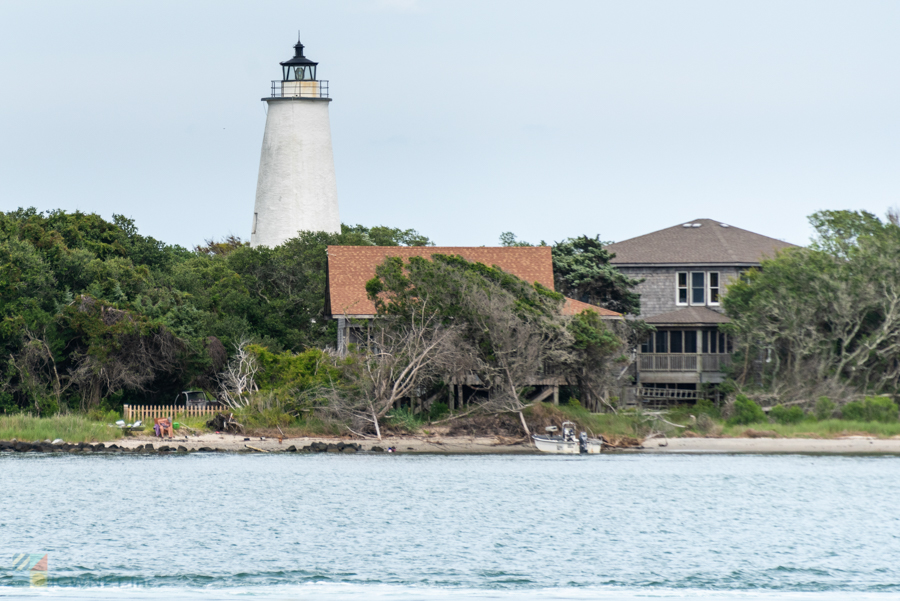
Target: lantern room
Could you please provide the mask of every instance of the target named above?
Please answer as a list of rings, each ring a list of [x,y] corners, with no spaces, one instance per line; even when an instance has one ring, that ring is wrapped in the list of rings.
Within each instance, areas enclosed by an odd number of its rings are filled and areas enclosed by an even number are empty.
[[[315,81],[317,63],[308,59],[303,53],[304,45],[299,42],[294,46],[295,52],[295,56],[287,61],[280,63],[283,69],[283,81]]]
[[[316,80],[317,63],[304,56],[304,46],[299,40],[294,47],[295,51],[295,56],[281,64],[283,77],[281,81],[272,81],[272,96],[290,98],[328,98],[328,82]]]

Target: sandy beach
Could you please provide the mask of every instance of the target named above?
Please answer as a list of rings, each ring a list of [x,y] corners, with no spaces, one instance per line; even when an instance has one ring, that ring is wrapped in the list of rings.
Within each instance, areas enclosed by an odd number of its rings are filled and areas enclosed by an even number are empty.
[[[161,439],[149,436],[130,437],[116,442],[120,447],[133,448],[150,443],[156,447],[166,445],[173,447],[183,446],[192,451],[205,447],[226,452],[253,451],[257,449],[270,452],[282,452],[293,446],[297,449],[315,443],[355,442],[361,445],[363,451],[371,451],[372,447],[395,448],[398,453],[486,454],[517,454],[538,453],[533,446],[524,442],[492,437],[385,437],[382,441],[323,438],[286,438],[280,444],[277,439],[225,434],[205,433],[198,436],[178,437],[171,439]],[[900,454],[900,438],[884,439],[860,436],[851,436],[834,439],[768,438],[685,438],[653,439],[645,441],[642,447],[622,450],[610,449],[610,453],[639,453],[656,454],[671,453],[792,454]]]
[[[762,454],[794,453],[805,454],[900,454],[900,438],[882,439],[860,436],[849,436],[835,439],[776,438],[684,438],[654,439],[645,441],[640,452],[647,453],[717,453]]]

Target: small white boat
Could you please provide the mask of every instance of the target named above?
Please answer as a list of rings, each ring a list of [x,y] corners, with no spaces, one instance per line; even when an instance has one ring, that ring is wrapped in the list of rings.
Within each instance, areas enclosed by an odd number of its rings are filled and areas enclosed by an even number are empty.
[[[599,454],[602,449],[603,438],[595,439],[588,439],[586,432],[581,432],[579,437],[575,437],[575,424],[571,422],[564,422],[562,426],[562,435],[552,435],[558,429],[554,426],[546,428],[548,435],[532,435],[535,445],[539,451],[554,454]]]

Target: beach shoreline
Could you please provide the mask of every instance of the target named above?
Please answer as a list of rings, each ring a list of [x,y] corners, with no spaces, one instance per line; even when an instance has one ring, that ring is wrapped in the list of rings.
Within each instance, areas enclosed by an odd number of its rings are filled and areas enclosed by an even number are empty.
[[[535,447],[523,440],[515,441],[491,436],[477,437],[426,436],[386,436],[380,441],[376,439],[345,439],[318,437],[285,438],[280,444],[277,439],[227,434],[206,433],[198,436],[175,438],[170,441],[148,436],[131,437],[117,442],[120,447],[131,448],[146,444],[176,446],[181,445],[192,451],[204,447],[226,452],[254,451],[247,446],[270,452],[283,452],[293,445],[298,450],[314,443],[334,444],[339,442],[360,444],[363,451],[371,451],[372,447],[395,448],[397,453],[436,454],[539,454]],[[900,438],[882,439],[863,436],[848,436],[830,439],[789,438],[657,438],[643,441],[642,447],[604,450],[610,453],[650,454],[694,453],[699,454],[883,454],[900,455]]]
[[[472,437],[446,436],[385,436],[382,440],[317,437],[274,438],[221,433],[204,434],[162,438],[146,435],[131,436],[106,443],[51,445],[39,443],[43,452],[65,452],[90,451],[186,453],[201,452],[278,454],[312,452],[426,454],[468,455],[491,455],[542,454],[523,438],[514,440],[493,436]],[[643,441],[640,446],[624,448],[604,448],[604,454],[771,454],[900,455],[900,437],[885,439],[858,435],[827,439],[803,438],[734,438],[728,437],[706,438],[655,438]],[[9,451],[28,452],[26,448],[8,448]],[[0,441],[2,447],[10,441]]]

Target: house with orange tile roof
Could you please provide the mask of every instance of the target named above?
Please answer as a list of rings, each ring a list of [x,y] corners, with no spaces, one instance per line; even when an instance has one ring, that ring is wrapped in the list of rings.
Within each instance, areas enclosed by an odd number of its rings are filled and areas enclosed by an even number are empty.
[[[537,283],[553,291],[554,283],[551,250],[549,246],[523,247],[447,247],[425,246],[328,246],[326,306],[325,313],[338,321],[338,352],[345,352],[347,345],[355,340],[356,333],[351,319],[372,319],[376,313],[375,305],[368,297],[365,286],[375,275],[376,267],[389,257],[399,257],[407,260],[412,257],[430,257],[434,255],[444,255],[459,256],[469,261],[499,268],[529,283]],[[603,319],[623,319],[620,313],[576,300],[567,298],[561,310],[562,315],[575,315],[585,310],[596,311]]]

